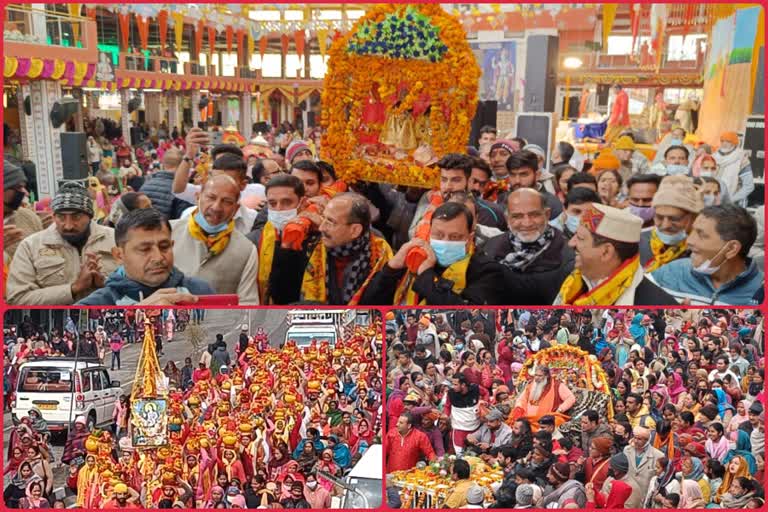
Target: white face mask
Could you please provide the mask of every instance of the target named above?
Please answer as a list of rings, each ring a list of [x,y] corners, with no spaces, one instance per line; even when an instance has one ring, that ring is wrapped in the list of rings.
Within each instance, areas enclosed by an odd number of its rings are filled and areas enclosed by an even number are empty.
[[[298,209],[295,209],[280,211],[268,209],[268,221],[280,232],[282,232],[286,224],[291,220],[295,218],[298,214]]]
[[[712,258],[705,261],[700,265],[692,269],[694,273],[703,274],[701,275],[710,276],[717,272],[721,268],[722,264],[715,266],[712,265],[712,263],[720,254],[727,245],[726,243]]]
[[[311,482],[307,482],[306,485],[311,489],[315,489],[317,486],[317,481],[313,481]]]

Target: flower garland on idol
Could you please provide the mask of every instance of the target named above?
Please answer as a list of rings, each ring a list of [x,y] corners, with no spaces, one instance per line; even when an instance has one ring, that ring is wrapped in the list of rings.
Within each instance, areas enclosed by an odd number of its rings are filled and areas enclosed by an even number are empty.
[[[480,70],[459,20],[446,12],[437,4],[377,5],[358,21],[348,33],[336,38],[329,51],[328,68],[323,88],[321,125],[324,129],[320,156],[334,165],[340,178],[349,182],[364,180],[430,188],[437,184],[439,170],[432,166],[446,153],[465,151],[476,108]]]

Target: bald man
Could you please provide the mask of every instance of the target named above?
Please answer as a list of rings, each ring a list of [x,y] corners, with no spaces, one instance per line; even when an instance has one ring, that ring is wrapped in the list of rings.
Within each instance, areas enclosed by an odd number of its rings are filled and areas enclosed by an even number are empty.
[[[534,303],[549,304],[556,298],[560,285],[573,269],[574,261],[574,254],[562,232],[552,227],[548,222],[551,212],[542,193],[532,188],[518,188],[507,195],[507,219],[509,231],[491,239],[485,244],[484,250],[493,260],[502,264],[505,268],[507,277],[519,277],[524,274],[540,283],[536,288],[536,294],[540,295]],[[507,283],[511,289],[513,283]],[[528,300],[533,300],[529,295]]]
[[[305,211],[299,214],[312,221],[312,229],[320,234],[310,245],[297,251],[281,246],[277,249],[269,283],[273,301],[277,304],[288,304],[300,301],[305,302],[340,305],[358,305],[369,280],[392,256],[392,250],[386,241],[371,231],[371,220],[370,205],[367,199],[357,193],[345,192],[334,196],[325,206],[320,214]]]
[[[174,242],[174,257],[176,265],[186,275],[199,278],[208,282],[218,294],[238,294],[239,303],[245,305],[259,305],[259,297],[257,280],[258,270],[258,253],[255,246],[243,235],[235,229],[234,217],[239,208],[240,184],[229,175],[219,174],[211,177],[202,187],[196,207],[187,219],[180,219],[172,223],[172,238]]]

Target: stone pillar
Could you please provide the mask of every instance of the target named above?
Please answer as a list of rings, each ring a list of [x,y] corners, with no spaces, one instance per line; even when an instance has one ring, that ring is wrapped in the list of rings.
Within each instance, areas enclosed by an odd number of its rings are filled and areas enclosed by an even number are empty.
[[[191,94],[191,103],[192,117],[193,127],[197,127],[197,126],[200,121],[200,115],[199,104],[201,97],[200,90],[193,90]]]
[[[169,92],[166,96],[166,101],[168,109],[168,125],[169,133],[172,132],[174,127],[181,131],[181,122],[182,118],[179,111],[180,109],[180,98],[178,94],[174,92]]]
[[[23,86],[24,93],[29,92],[31,103],[32,116],[23,115],[23,98],[21,111],[22,137],[26,137],[26,143],[23,142],[26,157],[35,163],[37,183],[39,198],[52,197],[58,188],[58,181],[63,179],[63,170],[60,134],[63,126],[58,128],[53,127],[50,120],[50,113],[54,103],[60,99],[62,94],[60,83],[56,81],[46,80],[35,80]]]
[[[253,117],[252,108],[252,96],[251,92],[245,92],[240,95],[240,114],[239,131],[248,142],[252,136]]]
[[[130,115],[128,111],[128,103],[132,97],[131,92],[127,89],[120,89],[121,105],[121,127],[124,141],[128,144],[130,144],[130,130],[131,126],[130,121]]]
[[[20,84],[17,92],[18,108],[20,124],[20,135],[23,159],[30,160],[30,146],[32,143],[34,135],[32,124],[32,117],[25,114],[24,99],[32,93],[28,82],[27,84]]]

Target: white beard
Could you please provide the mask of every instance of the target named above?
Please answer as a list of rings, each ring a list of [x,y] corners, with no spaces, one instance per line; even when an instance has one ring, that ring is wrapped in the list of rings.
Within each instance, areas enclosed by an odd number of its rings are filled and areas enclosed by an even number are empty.
[[[529,400],[533,402],[538,402],[542,395],[545,388],[547,384],[546,380],[540,383],[533,381],[532,388],[529,394]]]

